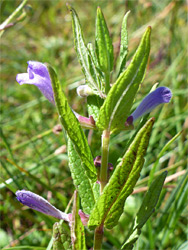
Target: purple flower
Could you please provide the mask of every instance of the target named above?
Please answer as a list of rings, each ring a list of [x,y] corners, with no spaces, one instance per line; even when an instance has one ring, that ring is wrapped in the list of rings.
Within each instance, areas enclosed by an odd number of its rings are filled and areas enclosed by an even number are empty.
[[[32,192],[23,190],[19,190],[16,192],[17,200],[20,202],[24,205],[25,205],[33,209],[43,213],[66,221],[70,221],[70,215],[62,212],[49,203],[49,202],[42,197]]]
[[[27,73],[18,74],[16,78],[17,81],[20,85],[25,84],[32,84],[38,87],[39,89],[42,93],[51,103],[55,104],[52,86],[50,76],[47,68],[46,65],[40,62],[32,61],[28,61],[28,64]]]
[[[151,112],[154,108],[163,103],[169,103],[171,99],[172,95],[172,93],[170,89],[166,87],[159,87],[154,91],[147,95],[136,109],[131,115],[127,118],[126,125],[131,125],[135,120],[144,115]]]
[[[32,61],[28,61],[28,64],[27,73],[25,73],[17,74],[16,80],[20,85],[25,84],[32,84],[38,87],[39,89],[42,93],[51,103],[55,104],[54,96],[50,76],[46,65],[40,62]],[[72,110],[79,121],[82,127],[88,129],[96,129],[95,122],[93,118],[94,117],[89,117],[89,118],[81,116],[74,111]],[[85,90],[86,92],[90,90],[90,95],[92,90],[88,87],[84,85],[85,86]],[[83,91],[82,87],[80,86],[82,90]]]

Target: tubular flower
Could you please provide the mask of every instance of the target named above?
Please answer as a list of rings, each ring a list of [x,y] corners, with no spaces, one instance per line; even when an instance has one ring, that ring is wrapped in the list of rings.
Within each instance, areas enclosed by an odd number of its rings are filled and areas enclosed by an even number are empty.
[[[46,200],[42,197],[32,192],[23,190],[19,190],[16,192],[17,200],[20,202],[24,205],[25,205],[33,209],[43,213],[54,217],[60,219],[70,222],[70,214],[68,214],[64,213],[56,208],[52,205]]]
[[[172,95],[172,93],[170,89],[166,87],[159,87],[154,91],[148,94],[143,100],[133,113],[128,117],[126,123],[127,125],[131,125],[135,120],[144,115],[151,112],[154,108],[163,103],[169,103],[171,99]]]
[[[46,65],[40,62],[32,61],[28,61],[28,64],[27,73],[25,73],[17,74],[16,80],[20,85],[25,84],[32,84],[38,87],[38,88],[42,93],[51,103],[55,104],[54,95],[52,87],[52,85],[49,73]],[[73,110],[72,110],[75,115],[83,128],[90,129],[95,129],[95,123],[94,118],[90,116],[89,118],[81,116]]]
[[[38,87],[38,88],[42,93],[51,103],[55,104],[52,86],[50,76],[47,68],[46,65],[40,62],[32,61],[28,61],[28,64],[27,73],[22,73],[17,75],[16,79],[17,81],[20,85],[25,84],[32,84]]]

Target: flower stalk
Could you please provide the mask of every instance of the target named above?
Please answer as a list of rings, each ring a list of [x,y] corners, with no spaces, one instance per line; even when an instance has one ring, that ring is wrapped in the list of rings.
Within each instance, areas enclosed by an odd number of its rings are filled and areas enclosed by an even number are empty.
[[[104,130],[102,136],[102,155],[100,171],[100,179],[99,177],[100,185],[100,193],[102,194],[104,188],[108,181],[108,163],[109,149],[110,135],[110,131],[106,130]],[[102,223],[100,226],[95,229],[94,240],[94,250],[100,250],[102,246],[103,235],[104,233],[104,227]]]

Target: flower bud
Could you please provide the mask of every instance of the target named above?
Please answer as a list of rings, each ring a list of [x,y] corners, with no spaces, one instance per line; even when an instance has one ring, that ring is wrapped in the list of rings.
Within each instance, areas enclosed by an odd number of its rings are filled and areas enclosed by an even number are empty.
[[[94,93],[92,89],[87,85],[80,85],[77,89],[77,94],[81,97],[86,97],[90,95],[93,95]]]
[[[133,113],[128,117],[125,125],[130,125],[137,119],[142,116],[151,112],[154,108],[163,103],[169,103],[171,99],[172,95],[172,93],[170,89],[166,87],[160,87],[155,90],[147,95]]]
[[[19,190],[16,192],[17,200],[20,202],[24,205],[25,205],[33,209],[43,213],[54,217],[60,219],[67,221],[69,221],[69,215],[59,210],[52,205],[46,200],[42,197],[32,192],[24,190]]]

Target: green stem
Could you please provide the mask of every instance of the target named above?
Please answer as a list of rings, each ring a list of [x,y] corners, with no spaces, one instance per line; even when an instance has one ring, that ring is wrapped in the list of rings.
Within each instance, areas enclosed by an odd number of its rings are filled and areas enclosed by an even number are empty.
[[[102,136],[102,156],[100,172],[100,179],[99,177],[100,183],[100,189],[101,187],[100,193],[102,194],[104,188],[108,181],[108,161],[109,147],[110,135],[110,131],[106,130],[104,130]],[[102,242],[104,231],[104,227],[102,223],[100,226],[95,229],[94,244],[94,250],[100,250],[102,246]]]
[[[103,229],[103,223],[102,225],[96,228],[95,231],[94,242],[94,246],[93,250],[100,250],[102,246],[102,242],[104,230]]]
[[[0,38],[4,32],[4,27],[5,29],[6,25],[8,25],[12,20],[21,10],[27,2],[29,0],[23,0],[23,1],[15,10],[1,25],[0,26],[2,30],[0,32]]]
[[[108,159],[109,149],[110,133],[108,130],[104,130],[102,136],[102,156],[100,172],[100,177],[101,193],[102,193],[104,188],[108,181]]]

